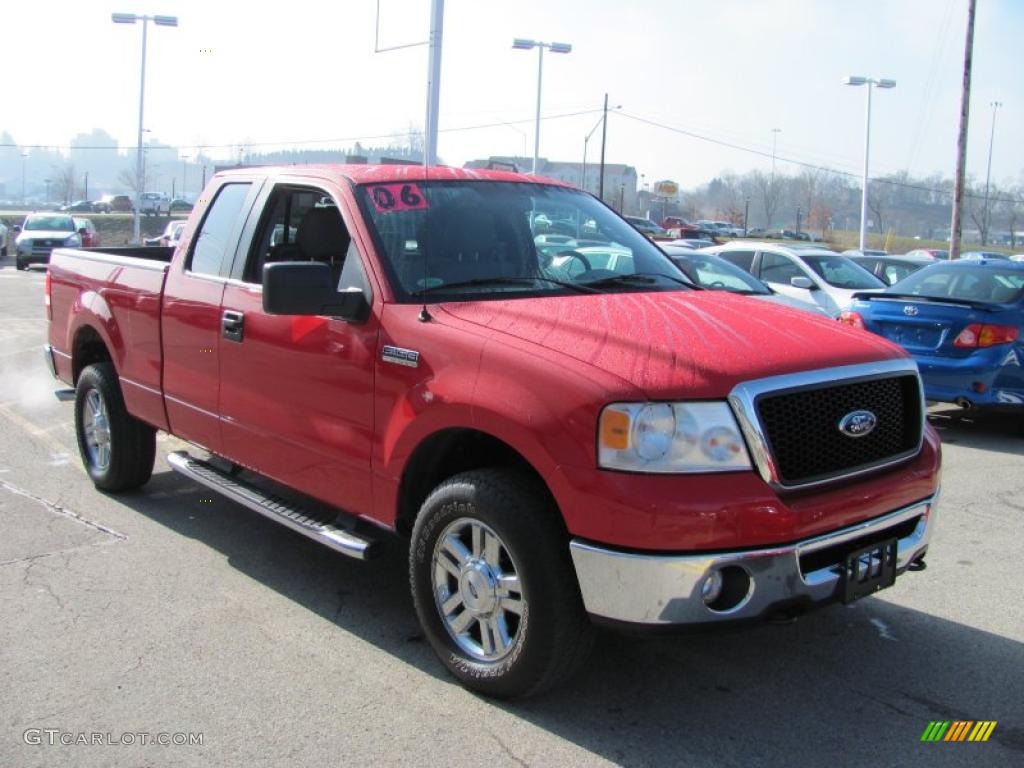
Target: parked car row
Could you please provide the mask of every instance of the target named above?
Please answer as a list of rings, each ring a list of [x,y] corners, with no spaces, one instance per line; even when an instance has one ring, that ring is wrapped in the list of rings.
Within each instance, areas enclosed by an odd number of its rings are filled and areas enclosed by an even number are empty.
[[[112,213],[116,212],[129,213],[134,212],[134,201],[132,196],[127,194],[105,195],[95,201],[81,200],[64,205],[59,208],[60,212],[75,213]],[[171,199],[162,193],[148,192],[141,196],[140,213],[148,215],[167,215],[173,212],[190,212],[194,204],[181,197]]]

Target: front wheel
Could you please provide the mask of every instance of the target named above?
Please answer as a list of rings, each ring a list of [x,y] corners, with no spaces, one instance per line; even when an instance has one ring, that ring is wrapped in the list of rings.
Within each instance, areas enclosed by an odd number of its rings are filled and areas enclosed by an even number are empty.
[[[433,491],[424,503],[414,526],[410,556],[410,579],[415,608],[427,639],[452,674],[466,687],[483,694],[500,698],[515,698],[537,694],[569,678],[585,660],[592,645],[592,628],[583,607],[564,531],[548,497],[531,477],[512,470],[486,469],[457,474]]]
[[[141,486],[149,480],[154,466],[156,445],[155,429],[131,416],[126,409],[115,369],[111,363],[98,363],[86,367],[79,376],[76,389],[75,410],[76,435],[82,461],[95,486],[102,490],[113,492],[130,490]]]

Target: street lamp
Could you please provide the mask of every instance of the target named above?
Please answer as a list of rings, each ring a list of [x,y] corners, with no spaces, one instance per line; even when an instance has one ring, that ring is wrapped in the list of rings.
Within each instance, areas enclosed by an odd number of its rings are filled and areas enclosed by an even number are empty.
[[[134,24],[138,21],[142,21],[142,37],[139,110],[136,168],[136,179],[135,202],[133,216],[133,243],[137,245],[141,242],[140,229],[140,215],[142,188],[144,184],[143,157],[143,124],[147,35],[148,23],[151,19],[158,26],[178,27],[178,18],[174,16],[155,15],[153,16],[124,13],[113,13],[111,19],[116,24]]]
[[[859,248],[862,253],[866,247],[869,158],[871,111],[871,95],[874,87],[885,89],[895,88],[896,80],[868,78],[861,76],[850,76],[843,80],[844,84],[852,86],[867,86],[864,164],[862,183],[862,191]]]
[[[181,196],[183,199],[187,199],[186,189],[187,173],[187,162],[191,157],[188,155],[181,155],[182,164],[183,170],[183,178],[181,192]]]
[[[745,197],[744,220],[744,237],[748,237],[748,220],[750,197],[748,196]]]
[[[772,154],[771,179],[772,183],[774,183],[775,170],[776,166],[776,158],[777,136],[781,131],[781,129],[776,127],[771,129],[773,135]]]
[[[998,101],[993,101],[990,105],[993,109],[986,178],[983,222],[985,226],[982,245],[986,245],[989,238],[989,226],[990,222],[989,211],[989,202],[990,180],[994,134],[997,109],[1004,105]]]
[[[606,120],[607,112],[603,112],[602,116],[598,120],[590,131],[586,135],[584,139],[584,144],[583,159],[581,169],[581,187],[585,192],[587,146],[590,138],[597,129]],[[622,105],[617,105],[611,108],[613,110],[618,110],[622,108]]]
[[[539,155],[539,143],[541,112],[541,94],[542,88],[543,54],[545,48],[550,49],[552,53],[568,54],[572,49],[571,44],[554,42],[548,43],[526,39],[516,38],[513,42],[513,49],[528,50],[536,47],[539,53],[538,64],[537,107],[536,111],[535,144],[532,168],[532,173],[536,174]]]

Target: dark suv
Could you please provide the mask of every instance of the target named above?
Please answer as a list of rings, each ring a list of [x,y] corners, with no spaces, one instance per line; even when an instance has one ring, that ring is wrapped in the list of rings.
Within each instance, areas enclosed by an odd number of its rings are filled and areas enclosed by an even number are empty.
[[[132,212],[134,209],[131,197],[128,195],[105,195],[93,204],[93,210],[99,213],[122,212]]]

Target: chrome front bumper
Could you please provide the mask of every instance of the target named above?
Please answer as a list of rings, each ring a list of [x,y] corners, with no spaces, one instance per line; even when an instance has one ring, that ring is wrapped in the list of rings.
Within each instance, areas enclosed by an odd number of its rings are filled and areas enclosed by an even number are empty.
[[[900,527],[919,517],[912,531],[897,539],[897,573],[902,573],[926,551],[934,525],[938,493],[928,499],[863,523],[789,545],[749,551],[683,555],[649,555],[612,550],[578,540],[569,543],[585,607],[591,615],[618,622],[648,625],[695,625],[757,618],[785,607],[828,603],[840,598],[842,564],[831,564],[804,573],[800,559],[835,546],[857,549],[856,541]],[[717,610],[705,604],[701,589],[711,571],[724,568],[748,582],[746,594],[728,609]]]

